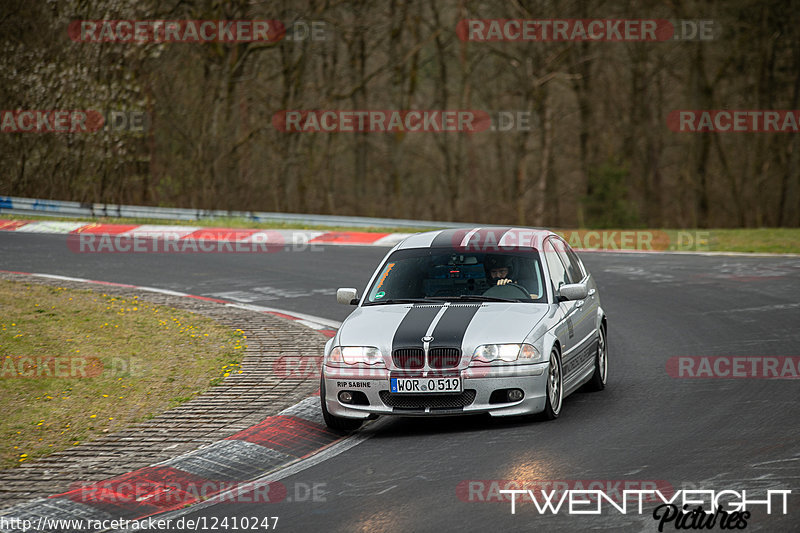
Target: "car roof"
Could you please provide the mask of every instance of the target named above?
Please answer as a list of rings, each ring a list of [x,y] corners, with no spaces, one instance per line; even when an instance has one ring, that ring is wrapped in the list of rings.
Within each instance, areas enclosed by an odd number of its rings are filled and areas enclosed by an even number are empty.
[[[489,250],[498,246],[503,247],[532,247],[538,249],[546,237],[557,234],[549,230],[538,228],[492,226],[449,229],[420,233],[412,235],[400,242],[396,249],[423,248],[449,248],[460,247],[477,252]]]

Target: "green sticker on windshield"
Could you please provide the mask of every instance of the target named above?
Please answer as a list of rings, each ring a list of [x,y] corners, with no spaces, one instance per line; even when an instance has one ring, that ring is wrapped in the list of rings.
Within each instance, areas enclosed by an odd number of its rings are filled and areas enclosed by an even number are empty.
[[[384,297],[386,292],[382,291],[380,292],[379,292],[375,295],[375,299],[379,299]]]

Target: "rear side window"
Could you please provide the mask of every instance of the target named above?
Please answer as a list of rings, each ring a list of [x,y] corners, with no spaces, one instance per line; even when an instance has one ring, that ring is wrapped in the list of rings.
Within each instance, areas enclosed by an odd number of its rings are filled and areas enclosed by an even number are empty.
[[[556,246],[558,254],[562,262],[566,267],[570,277],[572,279],[572,283],[578,283],[583,279],[584,275],[580,261],[574,251],[562,240],[553,238],[553,241]]]
[[[586,276],[586,272],[581,261],[576,254],[571,248],[566,251],[574,271],[577,275],[572,277],[577,280],[575,281],[579,281]]]

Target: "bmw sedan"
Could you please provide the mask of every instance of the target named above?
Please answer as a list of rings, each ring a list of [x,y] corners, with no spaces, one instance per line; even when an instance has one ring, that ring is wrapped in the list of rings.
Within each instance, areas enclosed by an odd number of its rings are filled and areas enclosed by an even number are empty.
[[[607,381],[607,321],[593,277],[570,246],[555,233],[539,229],[486,227],[435,231],[410,236],[391,249],[375,271],[361,296],[352,287],[337,290],[338,302],[356,307],[325,347],[320,389],[322,413],[328,426],[340,430],[354,430],[365,420],[379,415],[412,416],[444,416],[488,413],[493,416],[538,414],[547,420],[559,417],[565,397],[582,386],[602,391]]]

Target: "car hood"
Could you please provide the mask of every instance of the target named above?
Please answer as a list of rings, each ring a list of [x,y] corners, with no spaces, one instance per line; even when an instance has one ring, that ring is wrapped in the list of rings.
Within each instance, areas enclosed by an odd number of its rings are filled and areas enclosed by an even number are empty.
[[[481,303],[463,303],[408,305],[394,304],[359,307],[344,322],[338,332],[335,344],[343,346],[373,346],[380,349],[389,366],[392,350],[403,347],[423,347],[422,337],[432,335],[431,347],[438,346],[459,347],[464,355],[471,355],[478,345],[494,343],[522,343],[534,327],[548,312],[549,305],[542,304],[485,302]]]

